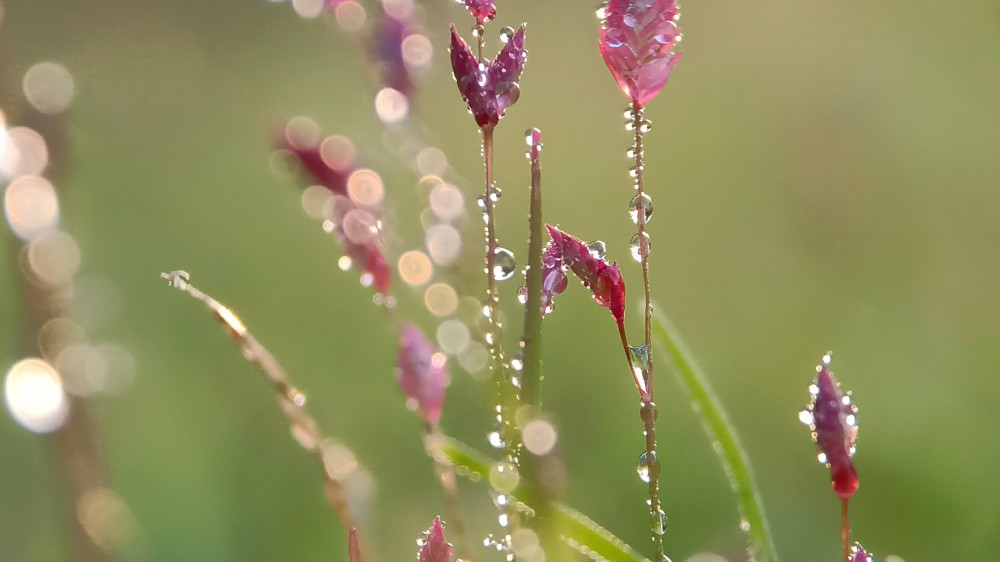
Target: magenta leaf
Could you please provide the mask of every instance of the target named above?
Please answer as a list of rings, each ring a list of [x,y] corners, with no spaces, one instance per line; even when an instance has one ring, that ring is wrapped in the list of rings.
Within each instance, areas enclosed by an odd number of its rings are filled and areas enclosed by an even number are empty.
[[[676,0],[609,0],[600,32],[599,48],[605,62],[624,94],[639,105],[644,105],[655,97],[665,85],[675,64],[680,60],[681,55],[671,51],[681,37],[676,21],[680,18]]]
[[[479,62],[467,43],[457,34],[453,25],[451,29],[451,60],[453,72],[458,88],[480,128],[496,125],[507,109],[516,102],[519,96],[519,81],[527,56],[524,46],[524,25],[522,25],[501,50],[495,60]]]
[[[444,541],[444,528],[439,518],[435,518],[434,522],[429,530],[423,533],[417,542],[422,546],[418,555],[418,562],[451,562],[451,557],[453,553],[453,547]]]
[[[357,528],[351,528],[349,532],[349,562],[363,562],[357,530]]]
[[[408,399],[408,404],[430,423],[435,424],[440,420],[446,388],[449,382],[444,354],[437,352],[419,329],[413,325],[405,324],[400,328],[400,345],[397,356],[397,377],[401,389]]]
[[[829,352],[817,368],[817,376],[809,388],[813,400],[800,414],[800,420],[808,426],[812,432],[812,438],[820,450],[818,459],[831,469],[831,486],[840,498],[846,500],[854,494],[859,484],[858,476],[852,460],[856,450],[855,442],[858,432],[857,408],[853,403],[850,393],[844,393],[829,368],[831,357]]]
[[[493,0],[464,0],[464,3],[467,8],[476,19],[478,24],[482,24],[491,20],[495,17],[496,11]]]
[[[872,562],[873,558],[872,555],[868,554],[865,550],[861,544],[856,542],[851,549],[850,556],[850,562]]]

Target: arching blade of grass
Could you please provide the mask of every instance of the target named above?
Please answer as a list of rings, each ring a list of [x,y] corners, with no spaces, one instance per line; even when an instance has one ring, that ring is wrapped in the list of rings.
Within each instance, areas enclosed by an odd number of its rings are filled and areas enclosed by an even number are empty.
[[[582,514],[562,504],[555,503],[550,515],[554,519],[553,526],[559,530],[562,540],[578,551],[585,547],[611,562],[650,562],[608,531]],[[440,453],[456,466],[456,472],[460,475],[468,476],[472,479],[488,481],[490,467],[493,462],[489,457],[462,443],[449,438],[443,438],[438,444]],[[527,498],[537,497],[532,484],[522,480],[522,484],[512,493],[516,499],[533,509]]]
[[[655,313],[652,322],[655,337],[671,361],[673,369],[695,402],[695,410],[702,418],[707,430],[720,446],[716,448],[734,489],[738,494],[742,518],[741,527],[748,533],[749,549],[758,562],[777,562],[777,557],[752,473],[747,460],[747,456],[719,401],[710,388],[704,374],[670,322],[662,313]],[[654,310],[660,310],[660,306],[654,306]]]

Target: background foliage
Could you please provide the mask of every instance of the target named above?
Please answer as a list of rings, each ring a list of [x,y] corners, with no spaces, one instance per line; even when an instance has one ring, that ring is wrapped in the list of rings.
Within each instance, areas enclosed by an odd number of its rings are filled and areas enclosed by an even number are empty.
[[[917,560],[989,560],[1000,550],[997,424],[1000,241],[1000,15],[994,2],[750,2],[726,0],[684,5],[684,58],[665,91],[647,110],[655,128],[647,138],[647,188],[657,208],[651,225],[654,294],[699,357],[750,452],[780,555],[787,561],[836,559],[838,509],[807,434],[796,418],[820,354],[835,349],[834,369],[860,405],[859,492],[852,503],[855,536],[878,554]],[[336,269],[337,246],[300,211],[297,189],[269,171],[272,126],[291,116],[310,115],[327,131],[350,135],[388,185],[396,250],[419,246],[418,194],[408,170],[380,154],[382,129],[371,108],[365,65],[346,38],[319,20],[303,21],[287,5],[229,0],[201,2],[6,0],[0,32],[3,106],[18,102],[20,77],[35,61],[56,60],[72,71],[78,92],[69,116],[70,159],[59,178],[65,227],[82,245],[84,275],[106,279],[116,288],[91,336],[128,345],[138,365],[129,391],[96,404],[113,484],[133,511],[144,533],[130,560],[331,560],[346,552],[346,540],[324,500],[313,461],[290,440],[269,390],[197,304],[163,287],[159,271],[186,268],[199,285],[233,307],[290,371],[325,432],[346,442],[378,479],[369,532],[384,560],[410,559],[416,535],[443,507],[412,416],[395,386],[392,337],[355,276]],[[496,28],[528,21],[528,60],[520,100],[497,131],[497,180],[506,193],[498,216],[501,241],[521,255],[526,247],[527,170],[521,131],[534,125],[545,131],[545,218],[583,236],[606,240],[610,257],[625,263],[632,227],[625,214],[629,193],[622,97],[596,52],[597,24],[590,5],[512,0],[500,3]],[[545,325],[545,404],[556,416],[570,479],[567,501],[635,546],[646,545],[644,490],[633,469],[642,447],[635,392],[606,312],[569,290]],[[662,370],[657,383],[667,550],[678,561],[698,551],[739,552],[736,502],[679,386]],[[0,417],[0,558],[29,561],[65,559],[64,509],[47,440],[24,431]],[[446,64],[447,23],[470,21],[451,1],[425,2],[436,64],[417,97],[415,113],[475,194],[481,177],[477,132],[462,106]],[[487,388],[455,367],[442,424],[452,435],[481,447],[488,428]],[[27,335],[19,330],[16,255],[0,271],[0,366],[13,364]],[[480,506],[473,528],[490,529],[485,489],[465,482],[469,506]],[[401,291],[401,309],[431,326],[416,297]],[[471,216],[466,244],[478,252],[479,218]],[[622,263],[629,286],[639,288],[639,268]],[[502,286],[512,316],[517,281]],[[470,277],[457,283],[478,297],[481,281]]]

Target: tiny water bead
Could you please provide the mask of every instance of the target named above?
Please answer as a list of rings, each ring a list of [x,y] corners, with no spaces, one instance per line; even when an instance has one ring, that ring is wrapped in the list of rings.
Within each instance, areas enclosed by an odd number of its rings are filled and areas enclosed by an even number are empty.
[[[665,534],[668,522],[667,518],[664,512],[661,510],[653,515],[651,530],[657,535],[661,535]]]
[[[633,178],[637,178],[640,174],[644,168],[643,166],[639,165],[634,165],[629,168],[629,176]]]
[[[502,44],[507,44],[514,35],[515,31],[513,27],[508,26],[501,28],[499,35],[500,40]]]
[[[541,150],[542,146],[540,141],[541,137],[541,132],[538,128],[528,129],[525,133],[525,141],[527,146]],[[530,158],[531,153],[529,151],[526,155]]]
[[[643,119],[640,125],[640,131],[641,133],[645,133],[649,132],[652,128],[652,122],[647,119]]]
[[[517,295],[517,299],[520,304],[526,305],[527,301],[528,293],[528,289],[526,285],[524,285],[519,288]]]
[[[641,453],[637,463],[637,473],[642,481],[648,484],[651,479],[651,472],[659,463],[657,455],[654,450]]]
[[[650,254],[650,242],[648,234],[644,233],[636,233],[630,241],[630,251],[634,260],[641,263]]]
[[[520,481],[519,473],[517,468],[513,463],[507,462],[497,462],[491,466],[489,473],[489,481],[494,490],[507,493],[514,491],[517,487]]]
[[[639,224],[640,213],[645,217],[643,222],[648,224],[651,218],[653,210],[651,199],[647,194],[643,193],[633,197],[629,205],[629,214],[634,224]]]
[[[473,27],[472,31],[472,35],[477,38],[482,37],[485,31],[484,25],[478,24]]]
[[[524,367],[523,354],[520,352],[516,352],[510,361],[510,365],[511,369],[518,372],[522,371]]]
[[[628,159],[635,159],[637,154],[637,148],[635,145],[631,145],[626,151],[626,155]]]
[[[603,1],[598,4],[598,6],[595,11],[595,14],[598,19],[602,21],[606,18],[606,14],[608,5],[608,1]]]
[[[506,443],[500,431],[498,430],[492,430],[487,436],[487,440],[491,447],[495,449],[501,449],[505,447]]]
[[[600,240],[596,240],[588,244],[587,248],[591,256],[597,259],[605,259],[607,251],[606,243]]]
[[[504,281],[510,279],[514,274],[516,270],[516,260],[514,255],[511,251],[501,247],[497,247],[494,251],[494,265],[492,273],[493,277],[496,281]]]

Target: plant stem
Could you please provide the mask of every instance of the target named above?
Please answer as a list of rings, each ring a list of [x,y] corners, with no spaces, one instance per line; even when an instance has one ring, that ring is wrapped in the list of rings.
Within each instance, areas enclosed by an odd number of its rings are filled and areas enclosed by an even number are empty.
[[[850,545],[849,547],[851,529],[848,516],[848,499],[844,498],[841,501],[841,532],[843,547],[844,562],[849,562],[850,556]]]
[[[523,345],[523,372],[521,388],[521,397],[524,404],[539,406],[541,402],[541,371],[540,367],[541,349],[541,328],[542,252],[543,221],[542,212],[540,150],[540,139],[531,149],[531,181],[529,211],[529,236],[528,259],[526,274],[527,297],[525,307]]]
[[[446,505],[449,511],[448,530],[456,545],[456,556],[460,559],[471,557],[473,551],[468,539],[468,535],[460,500],[458,495],[455,469],[453,464],[440,454],[440,442],[445,439],[437,423],[423,422],[423,434],[426,451],[434,462],[435,472],[441,485]]]
[[[636,223],[638,227],[638,240],[644,288],[644,344],[647,354],[645,369],[643,373],[646,392],[651,400],[644,403],[641,410],[646,444],[646,457],[649,474],[648,492],[652,532],[656,561],[660,562],[664,557],[662,540],[663,524],[659,498],[659,477],[660,467],[656,452],[655,421],[657,417],[656,405],[651,401],[653,394],[652,380],[653,370],[653,356],[651,348],[651,327],[652,307],[650,295],[648,256],[649,249],[645,232],[646,218],[645,206],[640,206],[636,211]],[[637,101],[633,101],[632,108],[633,117],[636,196],[641,200],[644,194],[643,187],[643,153],[642,140],[643,106]]]
[[[358,525],[352,512],[342,482],[331,475],[324,458],[323,440],[316,423],[305,410],[306,395],[290,384],[285,371],[272,354],[256,340],[236,314],[213,298],[190,284],[186,272],[175,271],[171,273],[161,273],[161,277],[167,280],[171,286],[188,293],[192,297],[204,303],[224,326],[228,334],[241,349],[245,358],[259,369],[273,386],[284,416],[291,426],[293,435],[302,447],[314,455],[319,465],[324,481],[325,496],[336,514],[343,529],[348,532]],[[358,537],[364,559],[370,562],[375,560],[370,546],[358,532]]]

